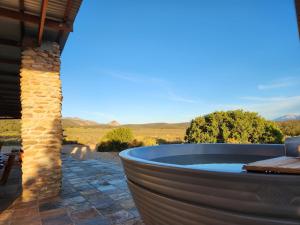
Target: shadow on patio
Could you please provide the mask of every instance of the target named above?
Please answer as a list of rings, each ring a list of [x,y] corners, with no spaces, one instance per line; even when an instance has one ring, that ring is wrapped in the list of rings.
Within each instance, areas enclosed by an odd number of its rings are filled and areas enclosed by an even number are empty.
[[[143,224],[140,219],[128,189],[120,162],[115,160],[76,160],[68,154],[62,154],[63,168],[63,173],[62,190],[59,196],[38,201],[24,202],[20,199],[18,199],[0,214],[0,225],[21,225],[28,224],[33,225],[37,224],[42,225],[68,225],[72,224],[85,225],[91,224],[95,225],[99,224],[103,225],[110,224],[136,225]]]

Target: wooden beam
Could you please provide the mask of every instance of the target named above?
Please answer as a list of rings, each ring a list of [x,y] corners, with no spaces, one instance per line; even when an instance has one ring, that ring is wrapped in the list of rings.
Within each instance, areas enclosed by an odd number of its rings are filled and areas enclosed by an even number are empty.
[[[5,113],[0,112],[0,120],[15,119],[20,119],[21,117],[21,113],[19,112],[15,112],[15,111],[13,112],[5,112],[7,113],[3,112]]]
[[[12,110],[0,111],[0,119],[5,119],[16,118],[20,118],[21,114],[21,108],[13,110]]]
[[[3,86],[20,86],[20,81],[18,80],[13,81],[11,80],[1,80],[0,78],[1,85],[0,83],[0,87]]]
[[[25,28],[24,21],[21,20],[20,23],[20,43],[24,42],[23,41],[23,40],[25,33]],[[20,9],[19,10],[21,15],[24,16],[25,7],[24,2],[24,0],[19,0]]]
[[[3,94],[19,94],[20,93],[20,89],[16,89],[6,88],[0,88],[0,95]]]
[[[3,94],[7,94],[12,93],[15,94],[13,93],[18,94],[21,90],[21,88],[13,88],[7,87],[3,87],[1,88],[0,89],[0,95]]]
[[[0,95],[3,93],[19,93],[20,91],[21,90],[19,86],[8,87],[6,84],[5,86],[1,87],[0,88]]]
[[[297,19],[298,28],[299,36],[300,38],[300,0],[295,0],[296,15]]]
[[[0,101],[0,107],[6,109],[10,108],[13,109],[19,109],[20,108],[20,104],[18,103],[8,102],[4,102],[6,103],[1,104],[1,99]]]
[[[40,14],[40,19],[38,31],[38,45],[41,45],[42,41],[42,37],[43,35],[45,22],[47,9],[48,4],[48,0],[43,0],[42,3]]]
[[[1,95],[0,93],[0,102],[1,100],[1,99],[5,99],[6,101],[10,100],[8,101],[17,101],[15,102],[20,101],[20,98],[16,96],[8,95]]]
[[[7,120],[9,118],[7,117],[19,118],[21,115],[21,108],[16,108],[18,109],[13,109],[1,110],[0,112],[0,118],[2,119],[1,117],[6,117]]]
[[[19,111],[19,110],[21,107],[20,103],[19,105],[8,105],[5,107],[1,107],[0,112],[6,112],[11,111],[9,112],[15,111]],[[4,103],[3,106],[5,106]]]
[[[6,39],[0,38],[0,45],[6,45],[10,46],[19,47],[21,46],[20,42],[13,40]]]
[[[0,63],[9,64],[20,64],[20,60],[12,59],[10,59],[0,58]]]
[[[11,76],[15,77],[15,76],[19,77],[19,72],[12,72],[8,71],[0,70],[0,76]]]
[[[21,112],[15,113],[17,112],[13,112],[9,114],[0,113],[0,120],[6,120],[10,119],[8,120],[17,119],[21,119]]]
[[[68,22],[69,18],[69,14],[71,10],[73,4],[73,0],[67,0],[67,1],[64,13],[63,22],[66,23]],[[57,41],[60,45],[63,36],[64,36],[65,31],[61,30],[60,29],[58,36]]]
[[[0,92],[0,96],[8,96],[6,95],[20,97],[20,95],[21,91],[19,89],[18,91],[14,90],[2,90],[1,88]]]
[[[0,93],[2,93],[2,91],[9,90],[20,90],[20,83],[9,84],[5,84],[1,82],[0,85]]]
[[[21,105],[21,104],[20,100],[6,100],[6,99],[4,100],[0,99],[0,107],[3,108],[7,108],[8,106],[13,107],[20,107]]]
[[[3,8],[0,8],[0,17],[4,17],[8,18],[22,21],[30,23],[39,24],[40,22],[40,17],[38,16],[33,15],[24,13],[23,14],[17,11],[7,9]],[[55,20],[49,19],[45,19],[45,27],[47,27],[58,30],[64,30],[70,32],[73,30],[72,27],[73,26],[66,23],[59,22]]]
[[[15,114],[19,114],[21,110],[21,107],[9,107],[11,108],[6,108],[2,110],[0,110],[0,115]]]
[[[19,47],[17,48],[24,46],[29,47],[27,46],[32,46],[32,47],[36,46],[36,40],[30,37],[22,37],[21,36],[20,41],[11,40],[7,39],[0,38],[0,45],[7,45],[15,47]]]
[[[16,76],[4,75],[0,75],[0,80],[1,84],[3,82],[20,82],[20,77]]]

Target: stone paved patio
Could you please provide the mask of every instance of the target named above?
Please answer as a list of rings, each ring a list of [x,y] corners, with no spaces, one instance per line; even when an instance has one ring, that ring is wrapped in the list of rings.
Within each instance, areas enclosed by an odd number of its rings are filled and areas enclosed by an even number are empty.
[[[72,156],[62,156],[63,164],[63,186],[60,196],[46,200],[30,202],[23,202],[19,199],[7,209],[0,214],[0,225],[93,225],[139,225],[143,224],[140,219],[138,212],[135,206],[128,189],[122,167],[119,162],[114,161],[94,160],[77,160],[71,157]]]

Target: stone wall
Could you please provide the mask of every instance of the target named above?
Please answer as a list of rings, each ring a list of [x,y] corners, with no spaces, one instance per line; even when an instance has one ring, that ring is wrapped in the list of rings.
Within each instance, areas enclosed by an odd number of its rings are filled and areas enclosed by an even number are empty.
[[[23,200],[31,201],[35,199],[49,197],[57,195],[60,191],[62,175],[60,154],[62,137],[61,110],[62,97],[60,75],[60,53],[59,46],[55,43],[46,43],[38,48],[27,48],[22,51],[22,59],[20,72],[21,80],[22,127],[21,128],[22,146],[24,153],[22,169]]]

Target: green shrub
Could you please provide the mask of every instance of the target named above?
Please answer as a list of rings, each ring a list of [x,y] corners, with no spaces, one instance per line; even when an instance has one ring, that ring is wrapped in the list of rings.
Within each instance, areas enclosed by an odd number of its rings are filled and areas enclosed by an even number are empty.
[[[157,143],[156,138],[150,137],[144,137],[142,140],[143,147],[144,146],[152,146],[157,145]]]
[[[128,148],[132,146],[131,143],[133,143],[135,141],[132,131],[130,130],[132,129],[120,127],[122,128],[117,128],[110,131],[105,135],[102,141],[98,146],[98,151],[102,151],[107,152],[116,151],[118,152]]]
[[[116,141],[102,141],[98,146],[97,151],[102,152],[119,152],[128,148],[129,148],[129,143]]]
[[[300,120],[291,120],[287,121],[277,122],[277,123],[284,134],[284,135],[289,136],[300,136]]]
[[[189,143],[283,143],[283,135],[281,131],[278,126],[274,122],[266,120],[254,112],[247,112],[242,110],[225,111],[215,112],[207,115],[198,117],[193,120],[190,125],[186,131],[185,141]]]
[[[117,128],[110,131],[104,136],[104,140],[110,141],[114,141],[122,143],[129,143],[133,141],[134,139],[133,133],[132,133],[131,129],[123,127],[119,128]]]

